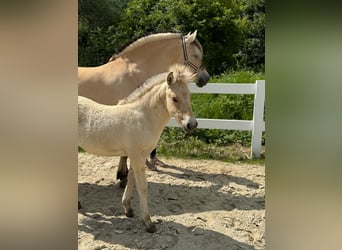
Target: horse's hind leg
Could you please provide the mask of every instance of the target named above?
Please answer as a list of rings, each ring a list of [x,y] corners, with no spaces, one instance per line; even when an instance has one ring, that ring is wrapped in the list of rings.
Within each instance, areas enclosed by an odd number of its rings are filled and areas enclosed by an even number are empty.
[[[135,185],[135,180],[133,168],[132,170],[131,168],[128,174],[128,179],[124,193],[122,199],[122,204],[125,211],[125,215],[130,218],[134,216],[133,211],[131,207],[131,204],[132,192]]]
[[[117,172],[117,179],[121,180],[120,181],[120,187],[124,188],[126,186],[127,180],[128,171],[127,164],[127,156],[124,156],[120,157],[120,160]]]

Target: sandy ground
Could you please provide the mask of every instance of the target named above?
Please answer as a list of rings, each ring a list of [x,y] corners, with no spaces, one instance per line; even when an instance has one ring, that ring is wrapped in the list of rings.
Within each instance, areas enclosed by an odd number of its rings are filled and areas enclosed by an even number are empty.
[[[118,157],[100,157],[79,152],[79,181],[78,188],[80,201],[82,205],[78,215],[78,249],[94,250],[107,249],[177,249],[182,250],[217,249],[265,249],[265,166],[226,163],[217,161],[201,160],[170,159],[160,158],[170,166],[164,168],[159,167],[158,171],[146,171],[149,188],[148,193],[149,210],[153,221],[157,222],[157,232],[153,234],[146,232],[144,226],[139,217],[139,200],[136,190],[133,194],[132,206],[135,213],[133,218],[125,217],[121,203],[123,191],[119,186],[116,176]]]

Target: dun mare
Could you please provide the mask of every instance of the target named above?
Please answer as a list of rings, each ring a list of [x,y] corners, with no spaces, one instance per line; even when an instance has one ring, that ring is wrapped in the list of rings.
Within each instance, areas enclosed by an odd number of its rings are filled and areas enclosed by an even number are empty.
[[[190,102],[190,93],[187,84],[192,81],[193,75],[185,65],[175,65],[170,68],[169,73],[162,73],[151,78],[144,83],[126,98],[122,100],[116,105],[112,106],[100,104],[84,97],[78,97],[78,123],[79,145],[88,152],[99,155],[112,156],[116,156],[127,155],[130,159],[130,169],[128,173],[128,181],[122,199],[122,204],[127,217],[133,217],[133,212],[131,205],[131,200],[133,188],[136,185],[139,196],[141,217],[146,226],[146,230],[151,233],[156,231],[156,226],[151,220],[148,210],[147,199],[147,184],[145,174],[145,159],[151,151],[157,144],[162,131],[172,115],[186,131],[191,131],[197,127],[197,122],[192,113]]]
[[[210,76],[202,64],[203,50],[201,45],[196,38],[197,32],[183,36],[179,33],[160,33],[144,37],[131,44],[118,54],[113,56],[106,64],[96,67],[78,67],[78,94],[91,99],[99,103],[112,105],[117,104],[118,101],[126,97],[135,90],[140,83],[157,74],[167,71],[170,66],[175,63],[187,65],[191,68],[192,72],[196,74],[195,82],[200,87],[204,86],[208,81]],[[120,160],[117,176],[124,186],[127,176],[127,157],[123,156]]]

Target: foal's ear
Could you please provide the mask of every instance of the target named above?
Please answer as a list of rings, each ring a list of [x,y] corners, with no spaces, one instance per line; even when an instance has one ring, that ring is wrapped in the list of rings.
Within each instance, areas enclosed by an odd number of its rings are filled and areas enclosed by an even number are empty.
[[[174,72],[170,72],[167,77],[167,81],[168,85],[171,85],[173,81],[174,78],[173,73]]]
[[[196,30],[184,40],[187,42],[185,43],[189,44],[195,41],[197,34],[197,30]]]

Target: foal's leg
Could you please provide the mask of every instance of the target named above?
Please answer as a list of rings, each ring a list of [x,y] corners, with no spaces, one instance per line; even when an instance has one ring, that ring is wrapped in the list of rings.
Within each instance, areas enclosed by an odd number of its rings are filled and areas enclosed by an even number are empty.
[[[124,156],[120,157],[120,160],[117,172],[117,179],[121,180],[120,181],[120,187],[124,188],[126,186],[127,180],[128,171],[127,164],[127,156]]]
[[[136,185],[139,196],[140,201],[140,205],[141,217],[145,224],[147,232],[154,233],[156,230],[156,226],[152,222],[148,211],[147,196],[147,183],[145,173],[145,160],[144,156],[139,158],[135,159],[130,158],[131,162],[131,169],[134,169],[134,174],[136,182]]]
[[[133,171],[132,167],[128,173],[128,179],[127,184],[125,190],[123,194],[122,200],[122,204],[125,212],[125,215],[130,218],[133,217],[133,211],[131,207],[131,202],[133,187],[134,189],[135,184],[134,169]]]

